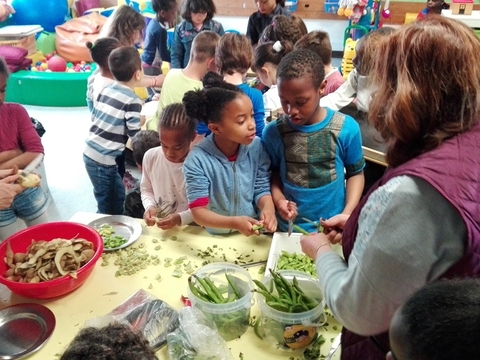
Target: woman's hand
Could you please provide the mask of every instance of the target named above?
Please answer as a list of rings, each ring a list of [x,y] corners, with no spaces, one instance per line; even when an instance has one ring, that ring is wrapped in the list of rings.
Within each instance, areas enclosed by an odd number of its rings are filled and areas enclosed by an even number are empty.
[[[254,225],[261,225],[262,223],[255,219],[247,216],[237,216],[233,218],[234,222],[234,226],[235,225],[233,228],[237,230],[242,234],[245,236],[250,236],[255,234],[259,234],[259,230],[253,230],[252,227]]]
[[[302,235],[300,243],[301,243],[302,250],[306,255],[315,260],[323,253],[328,251],[332,251],[330,243],[326,235],[322,233],[317,233],[313,234],[307,235]]]
[[[0,209],[4,209],[9,207],[13,201],[16,195],[22,192],[23,188],[18,184],[13,183],[18,179],[18,175],[10,175],[0,180]]]
[[[155,225],[156,221],[156,213],[157,211],[155,207],[153,206],[149,206],[144,213],[143,218],[148,226],[152,226]]]
[[[260,220],[263,224],[266,231],[272,233],[276,231],[278,223],[274,211],[262,211],[260,214]]]
[[[334,216],[327,220],[321,220],[321,224],[324,228],[324,233],[332,244],[340,243],[341,245],[342,239],[344,226],[350,215],[343,214],[339,214]]]
[[[156,223],[158,227],[164,230],[170,229],[176,226],[181,226],[181,219],[180,215],[178,213],[174,214],[171,214],[164,218],[158,219]]]
[[[286,221],[293,220],[297,217],[298,213],[297,207],[295,202],[289,201],[285,199],[284,199],[277,201],[277,210],[281,218],[285,220]]]

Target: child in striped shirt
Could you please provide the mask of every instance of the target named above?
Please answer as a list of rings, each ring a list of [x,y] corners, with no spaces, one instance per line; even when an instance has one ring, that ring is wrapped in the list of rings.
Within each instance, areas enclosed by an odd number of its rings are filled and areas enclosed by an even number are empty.
[[[102,90],[93,105],[92,117],[93,123],[90,129],[84,152],[84,160],[87,172],[92,183],[99,213],[115,215],[120,215],[124,213],[125,190],[122,179],[118,172],[115,158],[122,153],[129,137],[133,137],[141,128],[141,116],[142,102],[134,92],[135,88],[143,78],[143,71],[140,56],[137,50],[132,47],[121,47],[112,51],[108,60],[110,70],[116,81]]]

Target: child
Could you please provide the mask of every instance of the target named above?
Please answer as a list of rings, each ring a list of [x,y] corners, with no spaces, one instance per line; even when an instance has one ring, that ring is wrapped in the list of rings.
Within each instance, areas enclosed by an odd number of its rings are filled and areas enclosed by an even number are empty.
[[[378,44],[393,33],[395,29],[391,27],[383,27],[369,33],[363,37],[359,39],[356,45],[356,54],[353,60],[354,70],[351,71],[345,83],[339,87],[336,91],[325,96],[320,101],[320,105],[335,110],[339,110],[348,105],[356,99],[356,106],[359,111],[368,112],[368,108],[371,97],[371,92],[368,76],[370,69],[376,61],[374,55]]]
[[[181,15],[184,20],[179,24],[175,28],[171,51],[171,68],[185,68],[190,58],[190,53],[193,40],[201,31],[210,30],[222,36],[224,31],[222,24],[212,19],[216,11],[216,8],[212,0],[185,0],[182,6]]]
[[[128,325],[117,323],[112,323],[101,328],[91,327],[83,328],[74,338],[60,358],[60,360],[81,360],[85,359],[94,360],[124,360],[128,359],[157,360],[154,350],[150,346],[148,342],[142,334],[134,330]]]
[[[444,2],[444,0],[427,0],[427,7],[418,14],[417,19],[421,19],[428,15],[432,14],[436,14],[440,15],[443,9],[449,9],[450,5]]]
[[[477,336],[480,332],[480,281],[476,279],[463,279],[441,281],[426,285],[409,298],[406,303],[395,312],[390,327],[390,341],[391,351],[387,355],[387,360],[421,360],[480,359],[480,346]]]
[[[113,84],[115,81],[114,77],[111,72],[108,65],[108,57],[113,50],[121,46],[120,41],[115,38],[107,37],[96,40],[94,44],[87,42],[86,45],[89,49],[92,60],[97,63],[99,71],[95,74],[92,74],[89,78],[87,89],[87,104],[91,113],[93,111],[94,107],[93,103],[97,98],[101,90],[107,86]]]
[[[140,181],[128,172],[126,172],[124,179],[124,184],[126,189],[125,210],[125,215],[135,218],[143,218],[146,209],[143,207],[141,198]],[[142,171],[143,159],[146,152],[152,148],[160,146],[159,136],[157,131],[149,130],[137,132],[132,139],[132,146],[133,158],[139,170]]]
[[[187,225],[193,222],[192,214],[188,207],[188,203],[185,191],[185,178],[182,172],[183,163],[189,152],[191,144],[196,136],[196,125],[195,121],[186,116],[184,106],[180,103],[167,106],[162,113],[158,129],[161,145],[148,151],[145,155],[143,163],[141,187],[141,194],[145,212],[143,217],[147,225],[151,227],[155,224],[162,229],[169,229],[175,226]]]
[[[251,87],[244,82],[247,72],[252,65],[253,51],[250,41],[246,36],[232,33],[226,33],[220,40],[217,46],[215,57],[215,62],[219,72],[224,78],[225,82],[238,86],[250,99],[253,106],[253,115],[256,126],[256,135],[261,137],[264,126],[264,122],[265,112],[262,95],[260,91]]]
[[[272,195],[278,213],[281,230],[286,230],[286,222],[294,215],[290,206],[292,201],[297,205],[299,216],[294,222],[309,232],[316,231],[316,227],[302,219],[318,220],[341,213],[350,214],[359,201],[364,185],[363,167],[365,163],[363,158],[360,129],[356,121],[348,116],[319,106],[319,101],[325,88],[324,67],[319,56],[309,50],[297,50],[286,55],[280,63],[277,72],[277,81],[279,93],[285,115],[265,127],[263,141],[272,162]]]
[[[277,73],[277,68],[282,58],[287,54],[292,51],[292,44],[288,41],[278,41],[274,43],[271,42],[260,44],[254,49],[254,61],[251,69],[256,73],[262,83],[270,89],[263,94],[263,100],[266,114],[271,110],[275,110],[281,107],[281,103],[278,93],[276,77]]]
[[[201,89],[203,85],[201,80],[208,71],[216,71],[215,58],[215,50],[221,36],[211,31],[203,31],[194,38],[192,45],[192,50],[190,54],[190,59],[185,69],[171,69],[167,74],[160,95],[157,112],[152,120],[147,123],[147,129],[149,129],[157,131],[159,119],[164,108],[168,105],[181,102],[185,93],[190,90]],[[207,132],[206,126],[197,125],[197,131],[203,135]]]
[[[163,61],[170,63],[170,51],[167,45],[168,36],[167,31],[173,23],[177,12],[177,4],[175,0],[153,0],[151,3],[154,11],[156,15],[156,19],[153,19],[148,23],[146,31],[145,42],[142,55],[141,57],[143,62],[144,70],[148,75],[157,75],[161,73],[161,66]]]
[[[313,31],[301,37],[295,44],[294,47],[295,50],[302,49],[309,49],[316,53],[321,59],[324,65],[325,71],[325,79],[327,83],[325,89],[324,95],[334,92],[346,81],[337,69],[332,67],[331,63],[332,59],[332,48],[328,33],[323,31]]]
[[[40,154],[44,154],[44,148],[26,110],[21,105],[12,103],[5,103],[7,81],[10,74],[8,67],[4,59],[0,57],[0,169],[24,168]],[[25,189],[16,195],[12,203],[0,211],[0,242],[20,230],[17,225],[17,218],[21,219],[29,226],[48,222],[47,208],[49,203],[49,196],[39,187]],[[8,185],[15,189],[19,190],[17,186]]]
[[[251,39],[251,43],[254,47],[258,42],[260,37],[266,27],[271,24],[272,20],[275,15],[289,15],[289,12],[284,8],[285,4],[285,0],[255,0],[255,3],[258,9],[258,11],[250,15],[248,22],[246,36]]]
[[[255,122],[252,116],[252,105],[250,99],[238,88],[221,80],[217,74],[209,73],[204,78],[204,89],[187,92],[183,100],[187,116],[205,122],[212,133],[193,148],[185,161],[183,168],[186,182],[187,197],[193,218],[197,224],[205,226],[210,233],[227,233],[238,231],[246,236],[258,233],[251,226],[262,223],[267,231],[274,232],[277,226],[274,207],[270,193],[269,182],[269,170],[270,162],[259,138],[255,137]],[[256,220],[258,210],[260,222]]]
[[[138,51],[132,47],[121,47],[112,51],[109,57],[109,68],[116,80],[114,84],[108,86],[103,89],[94,103],[93,118],[93,124],[86,142],[84,153],[84,160],[87,172],[92,182],[99,213],[117,215],[124,214],[125,189],[115,161],[116,157],[122,154],[128,137],[132,137],[141,129],[140,112],[142,108],[142,102],[133,91],[144,76]]]
[[[294,16],[276,15],[273,19],[270,25],[265,28],[259,40],[259,43],[272,42],[287,40],[294,44],[303,36],[307,33],[306,27],[301,18],[295,17]]]

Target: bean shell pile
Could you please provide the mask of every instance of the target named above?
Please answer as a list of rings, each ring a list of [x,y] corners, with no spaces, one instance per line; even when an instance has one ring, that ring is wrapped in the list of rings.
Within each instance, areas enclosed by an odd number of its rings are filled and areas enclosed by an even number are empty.
[[[7,246],[5,261],[9,268],[5,273],[5,277],[9,280],[24,283],[36,283],[50,280],[58,278],[64,275],[68,275],[73,278],[77,278],[77,270],[89,261],[94,256],[93,244],[85,239],[74,239],[70,240],[62,239],[54,239],[50,241],[33,241],[27,249],[26,253],[15,253],[14,255],[9,242]]]

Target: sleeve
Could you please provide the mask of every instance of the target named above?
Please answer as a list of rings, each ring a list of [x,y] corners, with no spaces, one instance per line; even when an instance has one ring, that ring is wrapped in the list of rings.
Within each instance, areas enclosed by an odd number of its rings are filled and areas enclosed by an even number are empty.
[[[12,104],[12,109],[13,111],[12,118],[16,120],[18,125],[19,137],[19,142],[22,151],[26,152],[39,153],[44,153],[44,149],[42,144],[41,139],[36,131],[26,110],[23,106],[16,104]]]
[[[316,261],[317,272],[327,304],[336,318],[348,329],[358,334],[367,336],[381,333],[387,330],[394,313],[415,291],[438,278],[462,257],[467,237],[467,233],[465,225],[456,209],[431,186],[421,179],[403,176],[394,178],[378,189],[371,195],[360,214],[358,231],[354,246],[347,265],[339,255],[333,252],[324,253]]]
[[[148,65],[152,65],[155,58],[156,48],[159,44],[158,43],[159,39],[158,36],[158,28],[153,25],[156,20],[151,20],[148,25],[146,31],[146,37],[142,55],[141,57],[143,62]]]
[[[255,204],[258,204],[259,199],[265,195],[270,195],[270,159],[263,145],[259,139],[258,141],[258,167],[256,173],[255,183],[254,188],[254,198]]]
[[[182,68],[183,61],[185,50],[182,43],[180,35],[180,27],[183,23],[182,21],[182,23],[176,26],[174,31],[174,35],[171,48],[171,68]]]
[[[349,75],[347,79],[336,91],[325,96],[320,99],[320,106],[329,108],[337,111],[348,105],[355,99],[357,91],[357,79],[356,72],[354,69]]]
[[[157,47],[162,61],[169,62],[170,64],[171,60],[171,57],[170,52],[167,45],[168,39],[168,34],[166,29],[160,28],[161,29],[158,35],[158,40]]]
[[[157,206],[156,201],[154,197],[154,194],[151,177],[152,169],[152,164],[154,157],[154,151],[149,150],[145,153],[142,165],[142,176],[140,185],[141,197],[142,203],[145,210],[151,206]]]
[[[199,148],[194,148],[189,154],[186,159],[183,166],[183,171],[185,178],[187,199],[189,204],[190,204],[199,199],[204,198],[210,198],[210,182],[201,163],[206,161],[203,157],[203,160]]]
[[[339,136],[339,140],[341,149],[341,155],[346,171],[346,176],[349,177],[359,173],[365,166],[365,160],[363,154],[361,133],[359,125],[354,119],[347,115],[344,124]]]
[[[225,33],[223,26],[221,23],[216,21],[216,22],[218,25],[218,29],[217,33],[221,36],[223,36]]]
[[[258,137],[262,137],[263,130],[265,126],[265,110],[262,95],[260,91],[256,89],[251,89],[253,90],[252,95],[252,101],[254,113],[254,117],[256,126],[256,134]]]
[[[132,138],[140,129],[140,119],[142,107],[141,100],[138,98],[132,100],[129,104],[126,104],[125,111],[125,120],[127,129],[127,133],[128,137]]]
[[[262,142],[269,157],[271,162],[271,170],[279,170],[281,162],[281,157],[283,153],[282,148],[282,144],[280,140],[280,134],[279,134],[276,121],[273,121],[264,128]]]
[[[193,223],[194,221],[192,214],[190,209],[180,212],[179,213],[181,220],[181,225],[187,225]]]
[[[255,28],[253,19],[255,14],[252,14],[249,18],[247,28],[246,36],[250,38],[252,45],[256,45],[258,43],[259,39],[259,35]]]

